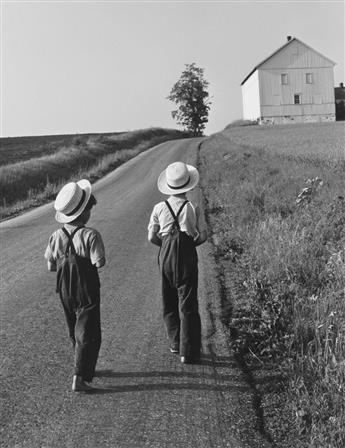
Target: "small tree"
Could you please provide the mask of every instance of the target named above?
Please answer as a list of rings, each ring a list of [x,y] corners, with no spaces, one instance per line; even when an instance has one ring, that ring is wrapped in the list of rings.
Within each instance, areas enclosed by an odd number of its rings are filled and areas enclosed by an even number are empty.
[[[208,120],[208,115],[210,107],[209,95],[206,89],[209,84],[204,78],[204,70],[195,66],[195,62],[191,64],[186,64],[186,68],[183,72],[178,82],[173,87],[167,99],[173,102],[178,106],[177,110],[172,111],[172,117],[177,120],[177,123],[183,126],[195,136],[199,136],[203,135],[203,131]]]

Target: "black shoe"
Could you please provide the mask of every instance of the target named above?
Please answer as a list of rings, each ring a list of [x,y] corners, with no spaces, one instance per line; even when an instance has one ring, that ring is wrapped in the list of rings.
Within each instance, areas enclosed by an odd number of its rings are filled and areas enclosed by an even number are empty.
[[[81,376],[74,375],[73,377],[72,386],[72,391],[77,392],[89,392],[94,390],[95,389],[85,383]]]
[[[181,363],[187,364],[191,364],[195,362],[195,359],[189,356],[181,356]]]
[[[179,348],[175,347],[170,347],[170,352],[174,354],[178,354],[179,352]]]
[[[181,356],[181,363],[188,364],[192,363],[192,358],[187,356]]]

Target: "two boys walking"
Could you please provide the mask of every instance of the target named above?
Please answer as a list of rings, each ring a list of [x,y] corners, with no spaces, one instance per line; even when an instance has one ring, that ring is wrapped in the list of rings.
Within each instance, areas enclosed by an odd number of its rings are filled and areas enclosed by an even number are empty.
[[[91,185],[86,179],[76,183],[72,182],[62,188],[55,201],[56,220],[64,226],[51,235],[45,254],[49,271],[57,271],[57,284],[56,291],[59,293],[75,355],[72,391],[88,391],[93,389],[88,383],[93,380],[101,342],[100,301],[100,284],[97,270],[105,264],[104,244],[98,231],[86,226],[90,218],[92,208],[97,202],[91,191]],[[200,358],[201,340],[201,328],[197,297],[198,275],[196,246],[202,244],[207,238],[205,223],[199,208],[187,200],[186,193],[194,188],[199,180],[199,174],[196,168],[181,162],[175,162],[167,167],[158,177],[158,190],[170,197],[165,201],[160,202],[154,206],[148,226],[148,240],[160,248],[159,258],[162,284],[163,315],[171,352],[180,354],[182,363],[196,362]]]

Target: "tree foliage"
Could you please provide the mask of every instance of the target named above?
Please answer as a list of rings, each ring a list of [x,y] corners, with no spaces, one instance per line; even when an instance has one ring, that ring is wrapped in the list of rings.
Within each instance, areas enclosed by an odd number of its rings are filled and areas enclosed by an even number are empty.
[[[208,115],[210,107],[209,94],[207,88],[209,84],[204,77],[204,69],[197,67],[194,62],[191,64],[186,64],[186,68],[178,81],[173,87],[167,99],[173,102],[178,106],[177,110],[172,111],[172,117],[177,120],[177,123],[183,126],[195,136],[201,136],[208,120]]]

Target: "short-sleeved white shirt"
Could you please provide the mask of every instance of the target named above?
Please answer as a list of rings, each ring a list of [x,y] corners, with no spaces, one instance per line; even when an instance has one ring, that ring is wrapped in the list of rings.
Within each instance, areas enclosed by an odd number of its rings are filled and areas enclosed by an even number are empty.
[[[185,232],[194,239],[197,239],[200,233],[206,229],[206,225],[202,214],[198,206],[193,204],[189,201],[184,207],[178,218],[181,231]],[[148,227],[148,230],[152,230],[160,234],[162,237],[169,233],[169,231],[174,222],[173,218],[170,211],[164,201],[162,201],[155,205],[152,211]],[[173,196],[169,196],[168,201],[176,216],[179,209],[186,199]]]
[[[92,264],[94,265],[102,259],[105,259],[105,251],[103,241],[101,235],[97,230],[87,227],[83,227],[77,231],[73,238],[73,243],[77,254],[83,257],[90,259]],[[62,256],[68,242],[67,237],[61,228],[52,233],[44,255],[47,261],[54,263]],[[65,224],[66,231],[71,234],[76,227],[71,225]]]

